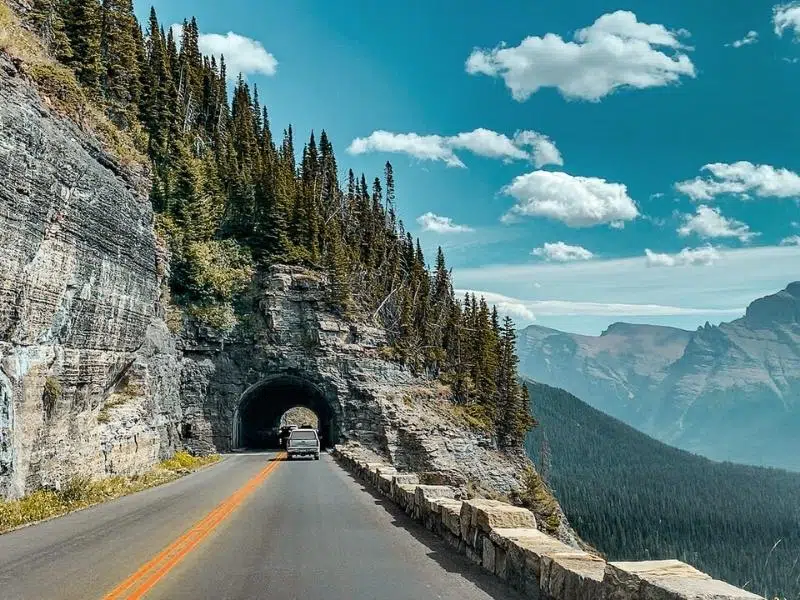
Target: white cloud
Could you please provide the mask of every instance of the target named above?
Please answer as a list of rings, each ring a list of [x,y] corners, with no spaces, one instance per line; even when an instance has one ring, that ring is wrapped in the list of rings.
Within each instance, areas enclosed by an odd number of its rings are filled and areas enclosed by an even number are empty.
[[[478,155],[490,158],[513,159],[527,159],[529,154],[515,145],[513,141],[506,136],[490,130],[479,128],[470,132],[460,133],[445,140],[452,148],[468,150]]]
[[[747,161],[740,161],[732,164],[720,163],[713,163],[703,166],[701,170],[711,174],[708,178],[698,177],[694,179],[676,183],[675,189],[695,200],[713,200],[716,196],[725,194],[746,195],[751,194],[764,198],[770,197],[781,198],[800,197],[800,175],[785,168],[777,168],[767,165],[756,165]]]
[[[532,255],[539,256],[551,261],[560,262],[568,262],[582,260],[590,260],[594,256],[592,252],[580,246],[575,246],[569,245],[561,241],[553,243],[546,243],[541,247],[536,248],[532,251]]]
[[[571,227],[585,227],[634,220],[639,214],[636,204],[627,194],[627,187],[623,184],[611,183],[599,178],[573,176],[563,172],[535,171],[516,178],[503,189],[504,193],[516,199],[517,203],[503,217],[503,222],[511,222],[522,216],[543,217],[561,221]]]
[[[758,41],[758,31],[752,30],[747,32],[747,33],[743,38],[736,40],[730,44],[726,44],[727,47],[739,48],[743,46],[754,44]]]
[[[433,135],[419,135],[415,133],[397,134],[387,131],[379,130],[374,132],[367,137],[354,139],[346,151],[352,154],[362,154],[375,151],[407,154],[421,160],[441,161],[452,167],[458,167],[465,168],[464,163],[455,155],[443,136]]]
[[[451,218],[437,215],[431,212],[429,212],[417,218],[417,222],[422,226],[423,231],[430,231],[438,233],[455,233],[470,232],[474,230],[467,226],[455,224]]]
[[[200,33],[198,41],[198,45],[201,52],[206,55],[213,55],[219,60],[224,55],[229,79],[236,79],[240,73],[244,75],[260,74],[270,76],[276,74],[278,63],[277,59],[265,49],[261,42],[232,32],[223,35],[214,33]],[[175,23],[172,27],[176,40],[181,41],[183,26]]]
[[[699,248],[685,248],[676,254],[656,253],[647,248],[645,251],[645,264],[649,267],[703,266],[711,266],[721,258],[721,253],[711,245],[707,245]]]
[[[800,246],[800,235],[794,235],[784,238],[780,243],[781,246]]]
[[[519,131],[512,139],[503,134],[483,128],[479,128],[472,131],[460,133],[454,136],[422,135],[415,133],[394,133],[382,130],[375,131],[367,137],[354,139],[346,151],[352,154],[361,154],[369,152],[388,152],[403,153],[422,160],[441,161],[449,166],[466,167],[461,159],[455,154],[454,150],[466,150],[483,157],[507,160],[528,160],[534,163],[537,168],[548,164],[563,165],[563,159],[558,149],[548,136],[534,131]]]
[[[705,205],[699,205],[694,215],[684,215],[684,224],[676,231],[685,238],[693,233],[703,238],[736,238],[746,243],[759,234],[751,231],[745,223],[723,216],[719,210]]]
[[[774,31],[776,35],[781,36],[788,30],[792,30],[796,37],[800,37],[800,2],[790,2],[785,4],[777,5],[773,8],[773,19]]]
[[[482,74],[502,78],[516,100],[524,101],[542,88],[555,87],[565,98],[597,101],[621,88],[641,89],[664,86],[678,82],[683,77],[696,77],[695,68],[679,38],[689,33],[683,30],[673,31],[662,25],[641,23],[633,12],[619,10],[599,17],[591,26],[576,31],[573,41],[566,41],[556,34],[548,33],[542,37],[532,36],[526,38],[516,47],[507,47],[503,44],[493,49],[474,49],[466,62],[466,71],[470,74]]]
[[[532,161],[537,169],[547,165],[554,165],[563,166],[564,162],[561,154],[553,141],[546,135],[533,131],[517,131],[514,137],[514,142],[519,146],[532,148]]]

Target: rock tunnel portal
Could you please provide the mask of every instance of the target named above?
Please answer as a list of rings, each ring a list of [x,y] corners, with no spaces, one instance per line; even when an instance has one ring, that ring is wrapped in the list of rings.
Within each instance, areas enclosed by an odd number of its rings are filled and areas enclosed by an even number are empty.
[[[269,449],[278,447],[278,432],[282,416],[291,409],[300,406],[310,409],[316,414],[319,424],[318,428],[322,446],[327,447],[337,442],[337,420],[332,404],[332,399],[314,383],[302,377],[291,375],[280,375],[261,382],[253,386],[243,394],[234,415],[232,438],[232,447],[239,449]]]

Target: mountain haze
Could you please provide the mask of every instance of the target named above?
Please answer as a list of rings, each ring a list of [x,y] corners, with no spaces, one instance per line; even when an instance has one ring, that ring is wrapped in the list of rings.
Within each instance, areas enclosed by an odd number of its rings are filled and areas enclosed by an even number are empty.
[[[597,408],[662,441],[719,460],[800,470],[800,339],[800,282],[793,282],[782,291],[753,301],[742,318],[716,326],[708,324],[692,332],[662,326],[615,323],[598,337],[567,333],[534,325],[519,332],[520,371],[524,376],[567,390]]]

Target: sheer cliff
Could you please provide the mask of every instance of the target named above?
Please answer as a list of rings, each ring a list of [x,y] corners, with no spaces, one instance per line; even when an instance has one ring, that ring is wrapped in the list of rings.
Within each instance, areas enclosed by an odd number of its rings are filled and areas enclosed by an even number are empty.
[[[3,250],[0,262],[0,494],[15,495],[41,485],[57,484],[65,473],[106,474],[143,470],[175,447],[174,424],[180,413],[176,391],[174,344],[161,317],[160,292],[166,267],[153,231],[153,216],[149,201],[142,191],[148,185],[143,173],[124,167],[74,124],[60,116],[39,96],[14,63],[0,54],[0,246]],[[110,419],[109,405],[121,407]]]

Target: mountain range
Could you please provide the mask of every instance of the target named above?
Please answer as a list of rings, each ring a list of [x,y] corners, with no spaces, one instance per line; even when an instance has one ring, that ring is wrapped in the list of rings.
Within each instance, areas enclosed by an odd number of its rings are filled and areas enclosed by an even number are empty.
[[[621,323],[613,324],[599,336],[584,336],[533,325],[519,332],[518,348],[521,375],[568,391],[594,407],[666,443],[716,460],[800,470],[800,282],[793,282],[780,292],[752,301],[742,318],[715,326],[707,323],[693,332],[669,327]]]

